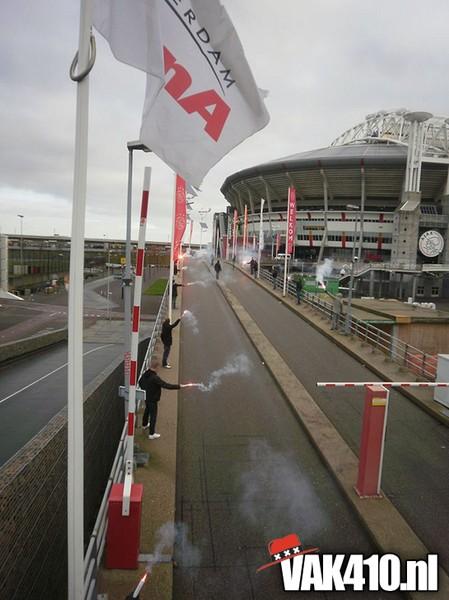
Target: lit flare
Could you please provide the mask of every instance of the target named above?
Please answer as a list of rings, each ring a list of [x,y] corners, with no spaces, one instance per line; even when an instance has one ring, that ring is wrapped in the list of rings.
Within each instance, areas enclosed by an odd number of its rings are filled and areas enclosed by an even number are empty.
[[[139,595],[146,581],[148,574],[148,572],[144,572],[146,573],[143,575],[133,593],[132,599],[133,598],[138,598]]]

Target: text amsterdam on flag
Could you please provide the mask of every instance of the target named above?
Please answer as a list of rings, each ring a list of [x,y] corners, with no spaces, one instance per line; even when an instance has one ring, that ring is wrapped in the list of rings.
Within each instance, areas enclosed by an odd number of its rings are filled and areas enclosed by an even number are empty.
[[[225,9],[218,0],[94,0],[93,26],[107,39],[115,58],[147,73],[146,94],[140,136],[141,141],[190,184],[198,186],[210,168],[234,147],[268,123],[269,116],[246,59],[240,41]]]

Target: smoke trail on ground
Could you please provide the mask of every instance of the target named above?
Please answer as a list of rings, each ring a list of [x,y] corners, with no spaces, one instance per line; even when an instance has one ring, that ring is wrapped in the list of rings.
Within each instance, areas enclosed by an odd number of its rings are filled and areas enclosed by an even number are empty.
[[[183,321],[184,322],[190,327],[193,334],[197,335],[199,332],[198,324],[198,320],[194,314],[190,311],[188,310],[184,310],[182,315]]]
[[[210,376],[207,384],[198,384],[198,390],[205,392],[209,392],[215,389],[221,382],[223,377],[230,375],[249,375],[251,371],[251,363],[248,357],[243,354],[239,354],[232,359],[222,368],[212,372]]]
[[[190,286],[197,285],[203,287],[208,287],[206,286],[210,285],[210,281],[193,281],[195,282],[190,282],[185,285]]]
[[[149,574],[155,565],[160,562],[166,562],[166,553],[171,552],[175,544],[180,548],[183,566],[199,566],[201,559],[201,555],[199,549],[193,546],[188,539],[188,529],[186,525],[182,523],[167,522],[159,528],[155,535],[156,543],[151,555],[151,559],[147,563],[146,569]]]
[[[332,274],[333,264],[333,259],[326,258],[322,264],[317,265],[315,278],[318,284],[324,287],[324,278],[328,277]]]
[[[252,524],[259,527],[273,523],[279,528],[279,535],[282,531],[301,533],[310,538],[318,529],[323,529],[328,525],[327,518],[321,506],[320,500],[314,488],[310,479],[301,468],[301,464],[292,457],[273,449],[266,440],[257,440],[250,443],[248,448],[250,460],[248,470],[242,473],[240,481],[242,492],[239,509],[243,516]]]

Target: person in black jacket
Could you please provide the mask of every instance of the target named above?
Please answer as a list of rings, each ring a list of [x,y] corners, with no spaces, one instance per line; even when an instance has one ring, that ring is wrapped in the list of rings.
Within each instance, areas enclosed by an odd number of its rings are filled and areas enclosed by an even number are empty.
[[[165,368],[171,368],[171,365],[168,364],[168,359],[172,343],[172,329],[176,327],[180,322],[182,318],[178,318],[172,325],[167,317],[164,321],[162,325],[161,337],[164,347],[163,355],[162,360],[162,366]]]
[[[158,375],[156,370],[159,364],[155,361],[148,370],[144,372],[139,381],[140,388],[146,392],[145,409],[143,416],[142,426],[144,429],[149,428],[149,439],[156,439],[160,437],[160,434],[155,432],[158,408],[158,403],[160,399],[162,388],[172,390],[179,390],[184,385],[180,384],[171,384],[164,381]]]
[[[173,278],[172,287],[172,308],[175,309],[176,307],[176,301],[178,293],[177,290],[178,287],[184,287],[184,285],[179,283],[177,283]]]

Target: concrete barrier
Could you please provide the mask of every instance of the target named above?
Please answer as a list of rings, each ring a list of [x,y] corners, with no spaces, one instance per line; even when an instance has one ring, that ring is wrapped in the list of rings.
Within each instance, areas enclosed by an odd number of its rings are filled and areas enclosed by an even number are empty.
[[[2,363],[25,355],[58,343],[62,341],[67,340],[68,332],[67,328],[63,328],[47,333],[32,336],[12,342],[0,344],[0,364]]]

